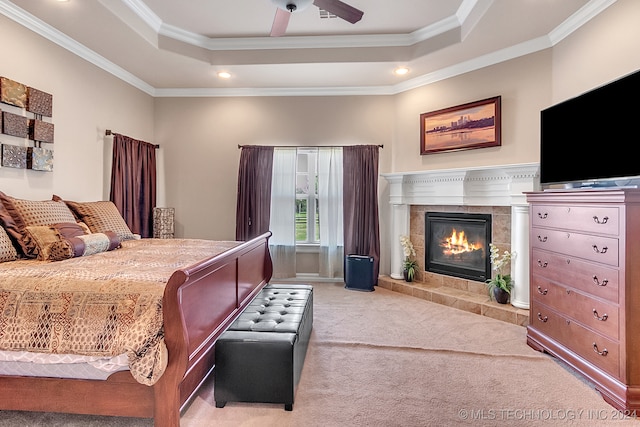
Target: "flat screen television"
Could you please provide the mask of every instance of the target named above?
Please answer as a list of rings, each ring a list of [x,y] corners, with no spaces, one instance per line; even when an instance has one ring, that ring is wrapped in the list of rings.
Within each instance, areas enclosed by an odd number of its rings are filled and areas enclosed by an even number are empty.
[[[619,79],[573,98],[554,105],[541,111],[540,170],[540,182],[543,188],[548,188],[553,184],[562,184],[566,187],[631,186],[640,183],[640,156],[635,149],[640,147],[640,138],[635,125],[640,121],[640,70]]]

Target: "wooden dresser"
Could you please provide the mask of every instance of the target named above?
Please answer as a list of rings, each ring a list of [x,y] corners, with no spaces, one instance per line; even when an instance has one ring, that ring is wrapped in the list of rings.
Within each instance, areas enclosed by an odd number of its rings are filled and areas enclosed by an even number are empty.
[[[593,190],[552,191],[527,193],[530,210],[530,320],[527,330],[527,343],[536,350],[545,351],[563,360],[593,382],[604,399],[619,410],[640,410],[640,189]]]

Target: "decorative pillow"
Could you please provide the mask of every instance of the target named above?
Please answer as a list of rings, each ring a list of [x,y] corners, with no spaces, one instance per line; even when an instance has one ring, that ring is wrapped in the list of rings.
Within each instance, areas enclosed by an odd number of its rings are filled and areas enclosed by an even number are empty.
[[[18,253],[11,240],[4,228],[0,226],[0,262],[15,261],[18,257]]]
[[[53,227],[55,227],[63,238],[69,239],[75,237],[81,236],[85,234],[88,234],[80,224],[75,222],[71,223],[62,223],[54,224]]]
[[[84,223],[85,222],[80,221],[76,223],[81,227],[84,232],[84,234],[90,234],[92,233],[88,226]]]
[[[73,214],[63,201],[56,201],[52,200],[44,201],[33,201],[14,198],[5,194],[0,191],[0,201],[13,220],[13,225],[5,226],[10,236],[17,240],[21,250],[26,257],[36,257],[35,252],[36,248],[33,240],[28,238],[26,228],[30,226],[47,226],[59,223],[71,223],[75,222],[75,218]]]
[[[21,248],[18,243],[21,238],[21,234],[18,230],[16,225],[8,211],[5,208],[0,197],[0,226],[8,237],[19,257],[22,253]],[[10,258],[10,249],[8,249],[5,255]],[[0,192],[0,196],[5,194]]]
[[[87,235],[83,234],[76,234],[78,231],[69,232],[73,225],[71,222],[54,226],[31,226],[27,227],[27,238],[33,241],[36,247],[34,252],[39,260],[43,260],[58,261],[74,257],[91,255],[97,253],[113,250],[120,246],[120,240],[114,232],[108,231],[104,233],[95,233]],[[65,237],[66,232],[69,237]]]
[[[72,256],[67,256],[64,258],[60,258],[52,259],[51,252],[51,248],[53,244],[62,240],[62,237],[55,227],[49,226],[28,226],[26,229],[26,235],[25,240],[29,241],[29,244],[34,246],[33,255],[39,260],[58,260],[70,258]]]
[[[104,233],[94,233],[86,235],[83,235],[67,239],[68,242],[73,246],[74,252],[74,256],[85,256],[112,250],[118,248],[120,245],[120,240],[117,234],[111,231],[107,231]]]
[[[75,255],[74,248],[70,241],[64,239],[53,242],[48,249],[49,255],[48,260],[53,261],[61,261],[67,259],[73,258]]]
[[[73,212],[79,221],[84,222],[93,233],[103,233],[106,231],[112,231],[116,233],[121,240],[125,240],[136,239],[136,237],[131,231],[113,202],[108,201],[84,202],[64,201]],[[57,196],[53,195],[53,200],[62,200]]]

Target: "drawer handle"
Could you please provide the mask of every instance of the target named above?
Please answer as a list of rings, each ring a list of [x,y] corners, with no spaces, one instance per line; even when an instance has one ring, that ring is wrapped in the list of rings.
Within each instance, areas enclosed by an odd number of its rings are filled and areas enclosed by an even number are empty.
[[[604,254],[608,251],[608,247],[604,246],[601,250],[596,246],[598,245],[592,245],[593,250],[597,253]]]
[[[596,285],[604,287],[605,285],[606,287],[608,283],[608,279],[604,279],[601,283],[599,280],[597,276],[595,274],[593,277],[593,281]]]
[[[539,241],[539,242],[543,242],[543,243],[547,241],[547,236],[543,237],[542,238],[539,234],[537,237]]]
[[[548,289],[541,290],[543,289],[539,286],[537,286],[537,290],[539,294],[543,295],[547,295],[548,291]]]
[[[599,220],[598,216],[593,216],[593,219],[595,223],[600,224],[605,224],[607,223],[609,218],[605,216],[602,220]]]
[[[593,343],[593,351],[602,356],[607,356],[608,352],[608,351],[606,348],[601,351],[600,352],[596,343]]]
[[[548,213],[541,214],[543,213],[538,212],[538,217],[541,219],[546,219],[548,215]]]
[[[593,312],[593,314],[596,319],[600,321],[606,321],[608,318],[608,314],[606,314],[606,313],[601,316],[600,317],[596,309],[594,307]]]
[[[546,268],[548,264],[548,262],[543,262],[540,260],[537,261],[538,266],[542,268]]]
[[[542,313],[537,313],[537,316],[538,320],[539,320],[545,323],[548,321],[548,316],[544,316],[544,317],[540,314]]]

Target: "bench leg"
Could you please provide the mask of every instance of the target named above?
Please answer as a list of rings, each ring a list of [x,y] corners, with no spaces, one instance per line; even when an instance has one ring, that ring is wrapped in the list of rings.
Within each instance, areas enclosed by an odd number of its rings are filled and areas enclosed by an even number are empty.
[[[226,402],[224,401],[216,401],[215,403],[215,407],[218,408],[224,408],[224,407],[226,404]]]
[[[284,407],[285,411],[292,411],[293,409],[293,404],[285,404]]]

